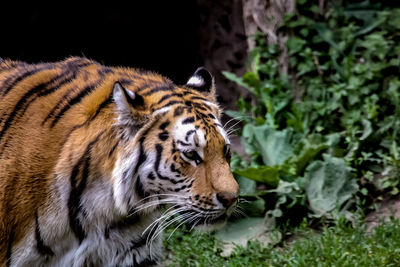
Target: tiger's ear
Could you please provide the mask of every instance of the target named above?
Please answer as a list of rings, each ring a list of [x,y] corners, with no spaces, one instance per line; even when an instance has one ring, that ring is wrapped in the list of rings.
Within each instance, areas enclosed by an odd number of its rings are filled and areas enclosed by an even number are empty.
[[[213,79],[213,77],[208,70],[203,67],[199,67],[195,72],[188,80],[186,84],[189,87],[199,91],[203,93],[215,95],[214,77]]]
[[[117,81],[114,85],[113,90],[113,98],[117,106],[118,110],[124,112],[128,111],[132,108],[135,109],[143,107],[144,103],[143,97],[134,92],[129,90],[125,88],[118,82]]]
[[[135,135],[140,128],[145,124],[148,119],[145,113],[145,105],[143,97],[136,93],[125,88],[118,82],[116,82],[113,87],[113,99],[116,106],[117,111],[118,115],[117,123],[120,127],[121,133],[122,138],[127,140],[131,137]]]

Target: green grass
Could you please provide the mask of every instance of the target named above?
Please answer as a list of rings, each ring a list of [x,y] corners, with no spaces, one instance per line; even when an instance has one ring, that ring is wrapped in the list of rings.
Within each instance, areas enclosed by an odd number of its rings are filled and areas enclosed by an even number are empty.
[[[167,266],[205,266],[209,267],[220,266],[304,266],[308,267],[321,266],[352,266],[400,266],[400,223],[397,219],[378,227],[370,234],[366,233],[365,227],[359,227],[355,229],[345,226],[337,226],[323,229],[319,234],[309,230],[300,230],[295,241],[289,244],[284,244],[279,247],[263,247],[260,243],[250,242],[246,248],[237,247],[231,256],[226,258],[220,256],[221,251],[221,244],[210,235],[180,231],[176,231],[170,239],[164,241],[167,255],[165,261]],[[169,236],[170,230],[165,233],[165,237]]]

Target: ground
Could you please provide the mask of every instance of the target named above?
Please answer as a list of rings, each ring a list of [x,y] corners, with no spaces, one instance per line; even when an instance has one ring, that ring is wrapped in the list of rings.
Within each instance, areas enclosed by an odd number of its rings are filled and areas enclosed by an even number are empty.
[[[382,201],[382,203],[378,206],[380,206],[377,210],[372,212],[367,215],[365,220],[366,222],[367,228],[369,231],[378,226],[383,221],[389,221],[392,216],[395,218],[400,218],[400,196],[399,196],[392,198],[388,198]]]

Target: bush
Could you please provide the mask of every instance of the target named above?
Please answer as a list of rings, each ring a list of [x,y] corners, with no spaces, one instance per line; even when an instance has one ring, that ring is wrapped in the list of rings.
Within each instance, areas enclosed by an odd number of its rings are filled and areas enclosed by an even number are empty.
[[[329,10],[324,14],[320,13],[317,0],[298,0],[297,12],[286,16],[280,31],[290,36],[287,45],[289,56],[289,75],[284,75],[280,72],[278,59],[281,52],[276,46],[268,45],[262,32],[255,36],[256,46],[250,57],[250,69],[242,78],[225,71],[225,76],[252,92],[255,100],[251,103],[240,98],[238,102],[238,111],[229,111],[229,115],[243,120],[242,138],[249,160],[245,160],[236,155],[230,163],[242,190],[242,197],[251,202],[244,204],[244,209],[252,215],[265,215],[268,222],[273,226],[278,220],[287,224],[301,222],[304,217],[330,219],[344,217],[350,220],[354,219],[354,210],[358,207],[366,207],[385,193],[398,194],[399,184],[398,170],[400,162],[399,146],[400,112],[400,8],[385,9],[382,4],[365,1],[342,1],[340,5],[331,0]]]

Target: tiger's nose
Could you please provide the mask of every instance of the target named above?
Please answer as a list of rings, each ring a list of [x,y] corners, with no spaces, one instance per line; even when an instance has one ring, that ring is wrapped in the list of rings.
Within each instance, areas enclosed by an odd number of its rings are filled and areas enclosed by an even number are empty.
[[[222,192],[218,193],[216,195],[217,200],[226,208],[228,208],[234,204],[238,199],[238,194]]]

